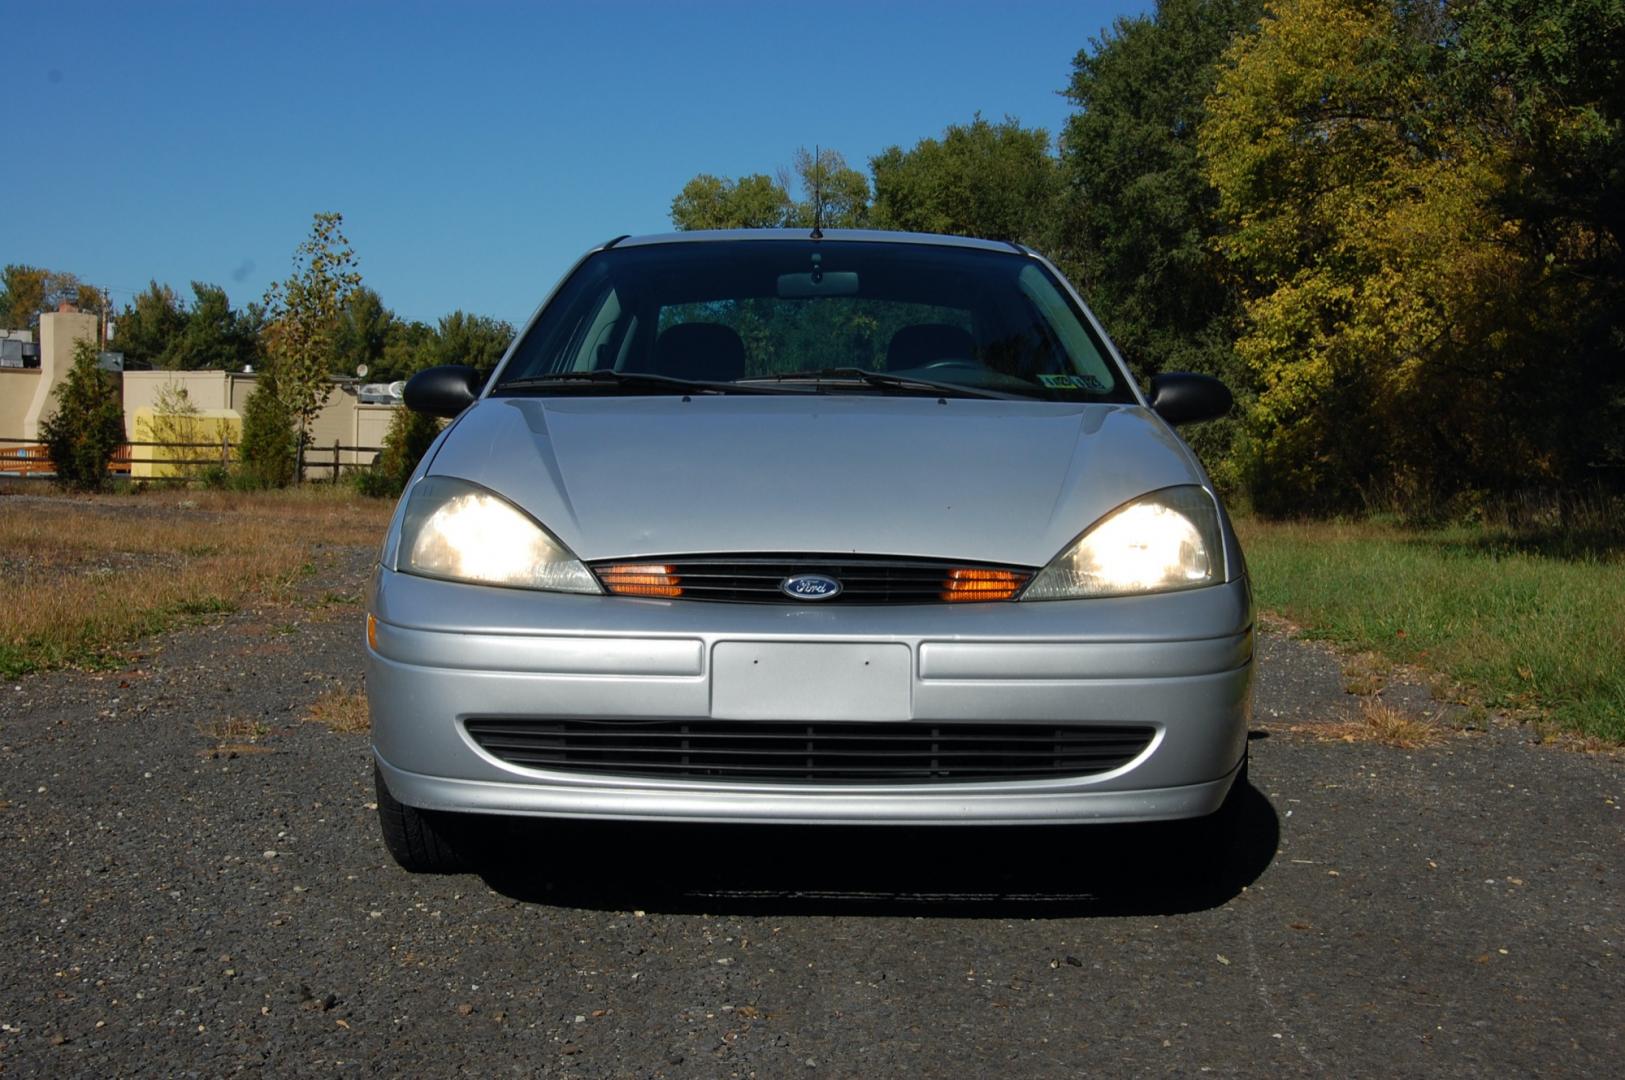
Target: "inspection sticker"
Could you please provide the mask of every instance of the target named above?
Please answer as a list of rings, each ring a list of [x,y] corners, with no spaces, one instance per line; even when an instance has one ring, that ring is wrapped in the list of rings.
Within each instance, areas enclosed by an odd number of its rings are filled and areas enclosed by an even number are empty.
[[[1038,374],[1038,379],[1045,385],[1053,388],[1074,389],[1099,392],[1104,389],[1103,384],[1095,377],[1091,375],[1056,374]]]

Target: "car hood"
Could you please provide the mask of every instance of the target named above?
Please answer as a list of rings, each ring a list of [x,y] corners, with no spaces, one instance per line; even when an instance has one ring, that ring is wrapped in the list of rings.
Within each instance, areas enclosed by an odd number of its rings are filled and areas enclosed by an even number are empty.
[[[1156,488],[1203,481],[1192,456],[1167,426],[1143,407],[947,398],[820,394],[657,397],[486,398],[466,411],[444,441],[428,472],[483,484],[527,510],[584,560],[698,553],[801,552],[923,556],[1034,566],[1045,564],[1082,530],[1121,503]]]

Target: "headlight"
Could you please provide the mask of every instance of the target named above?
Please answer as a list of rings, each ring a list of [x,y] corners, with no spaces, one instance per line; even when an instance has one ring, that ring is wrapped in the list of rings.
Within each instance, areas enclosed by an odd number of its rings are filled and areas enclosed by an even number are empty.
[[[442,477],[428,477],[414,486],[403,518],[397,569],[422,576],[474,583],[577,593],[601,593],[595,578],[574,555],[532,518],[490,491],[468,482]]]
[[[1224,580],[1222,543],[1216,507],[1211,496],[1200,486],[1181,486],[1157,491],[1125,504],[1095,523],[1036,576],[1020,597],[1025,601],[1114,596],[1181,590],[1218,583]]]

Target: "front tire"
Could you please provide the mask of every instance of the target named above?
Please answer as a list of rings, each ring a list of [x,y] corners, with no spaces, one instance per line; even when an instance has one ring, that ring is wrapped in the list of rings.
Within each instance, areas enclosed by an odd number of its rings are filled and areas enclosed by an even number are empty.
[[[454,842],[455,818],[449,814],[415,808],[401,803],[389,792],[379,768],[375,762],[374,775],[378,815],[385,845],[390,854],[401,867],[412,873],[450,874],[464,872],[468,867],[468,860]]]

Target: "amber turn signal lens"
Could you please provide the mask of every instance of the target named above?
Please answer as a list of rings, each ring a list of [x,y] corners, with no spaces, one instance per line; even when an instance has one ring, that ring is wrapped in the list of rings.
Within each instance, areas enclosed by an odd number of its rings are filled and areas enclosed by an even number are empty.
[[[612,594],[630,596],[673,598],[681,596],[680,578],[673,572],[674,567],[658,564],[615,564],[598,571],[600,580],[606,590]]]
[[[999,601],[1012,599],[1029,578],[1029,574],[1017,571],[971,568],[961,568],[948,571],[940,596],[942,600],[950,602],[985,601]]]
[[[369,645],[373,651],[377,651],[378,646],[377,631],[377,624],[375,616],[369,613],[367,617],[366,626],[367,640]]]

